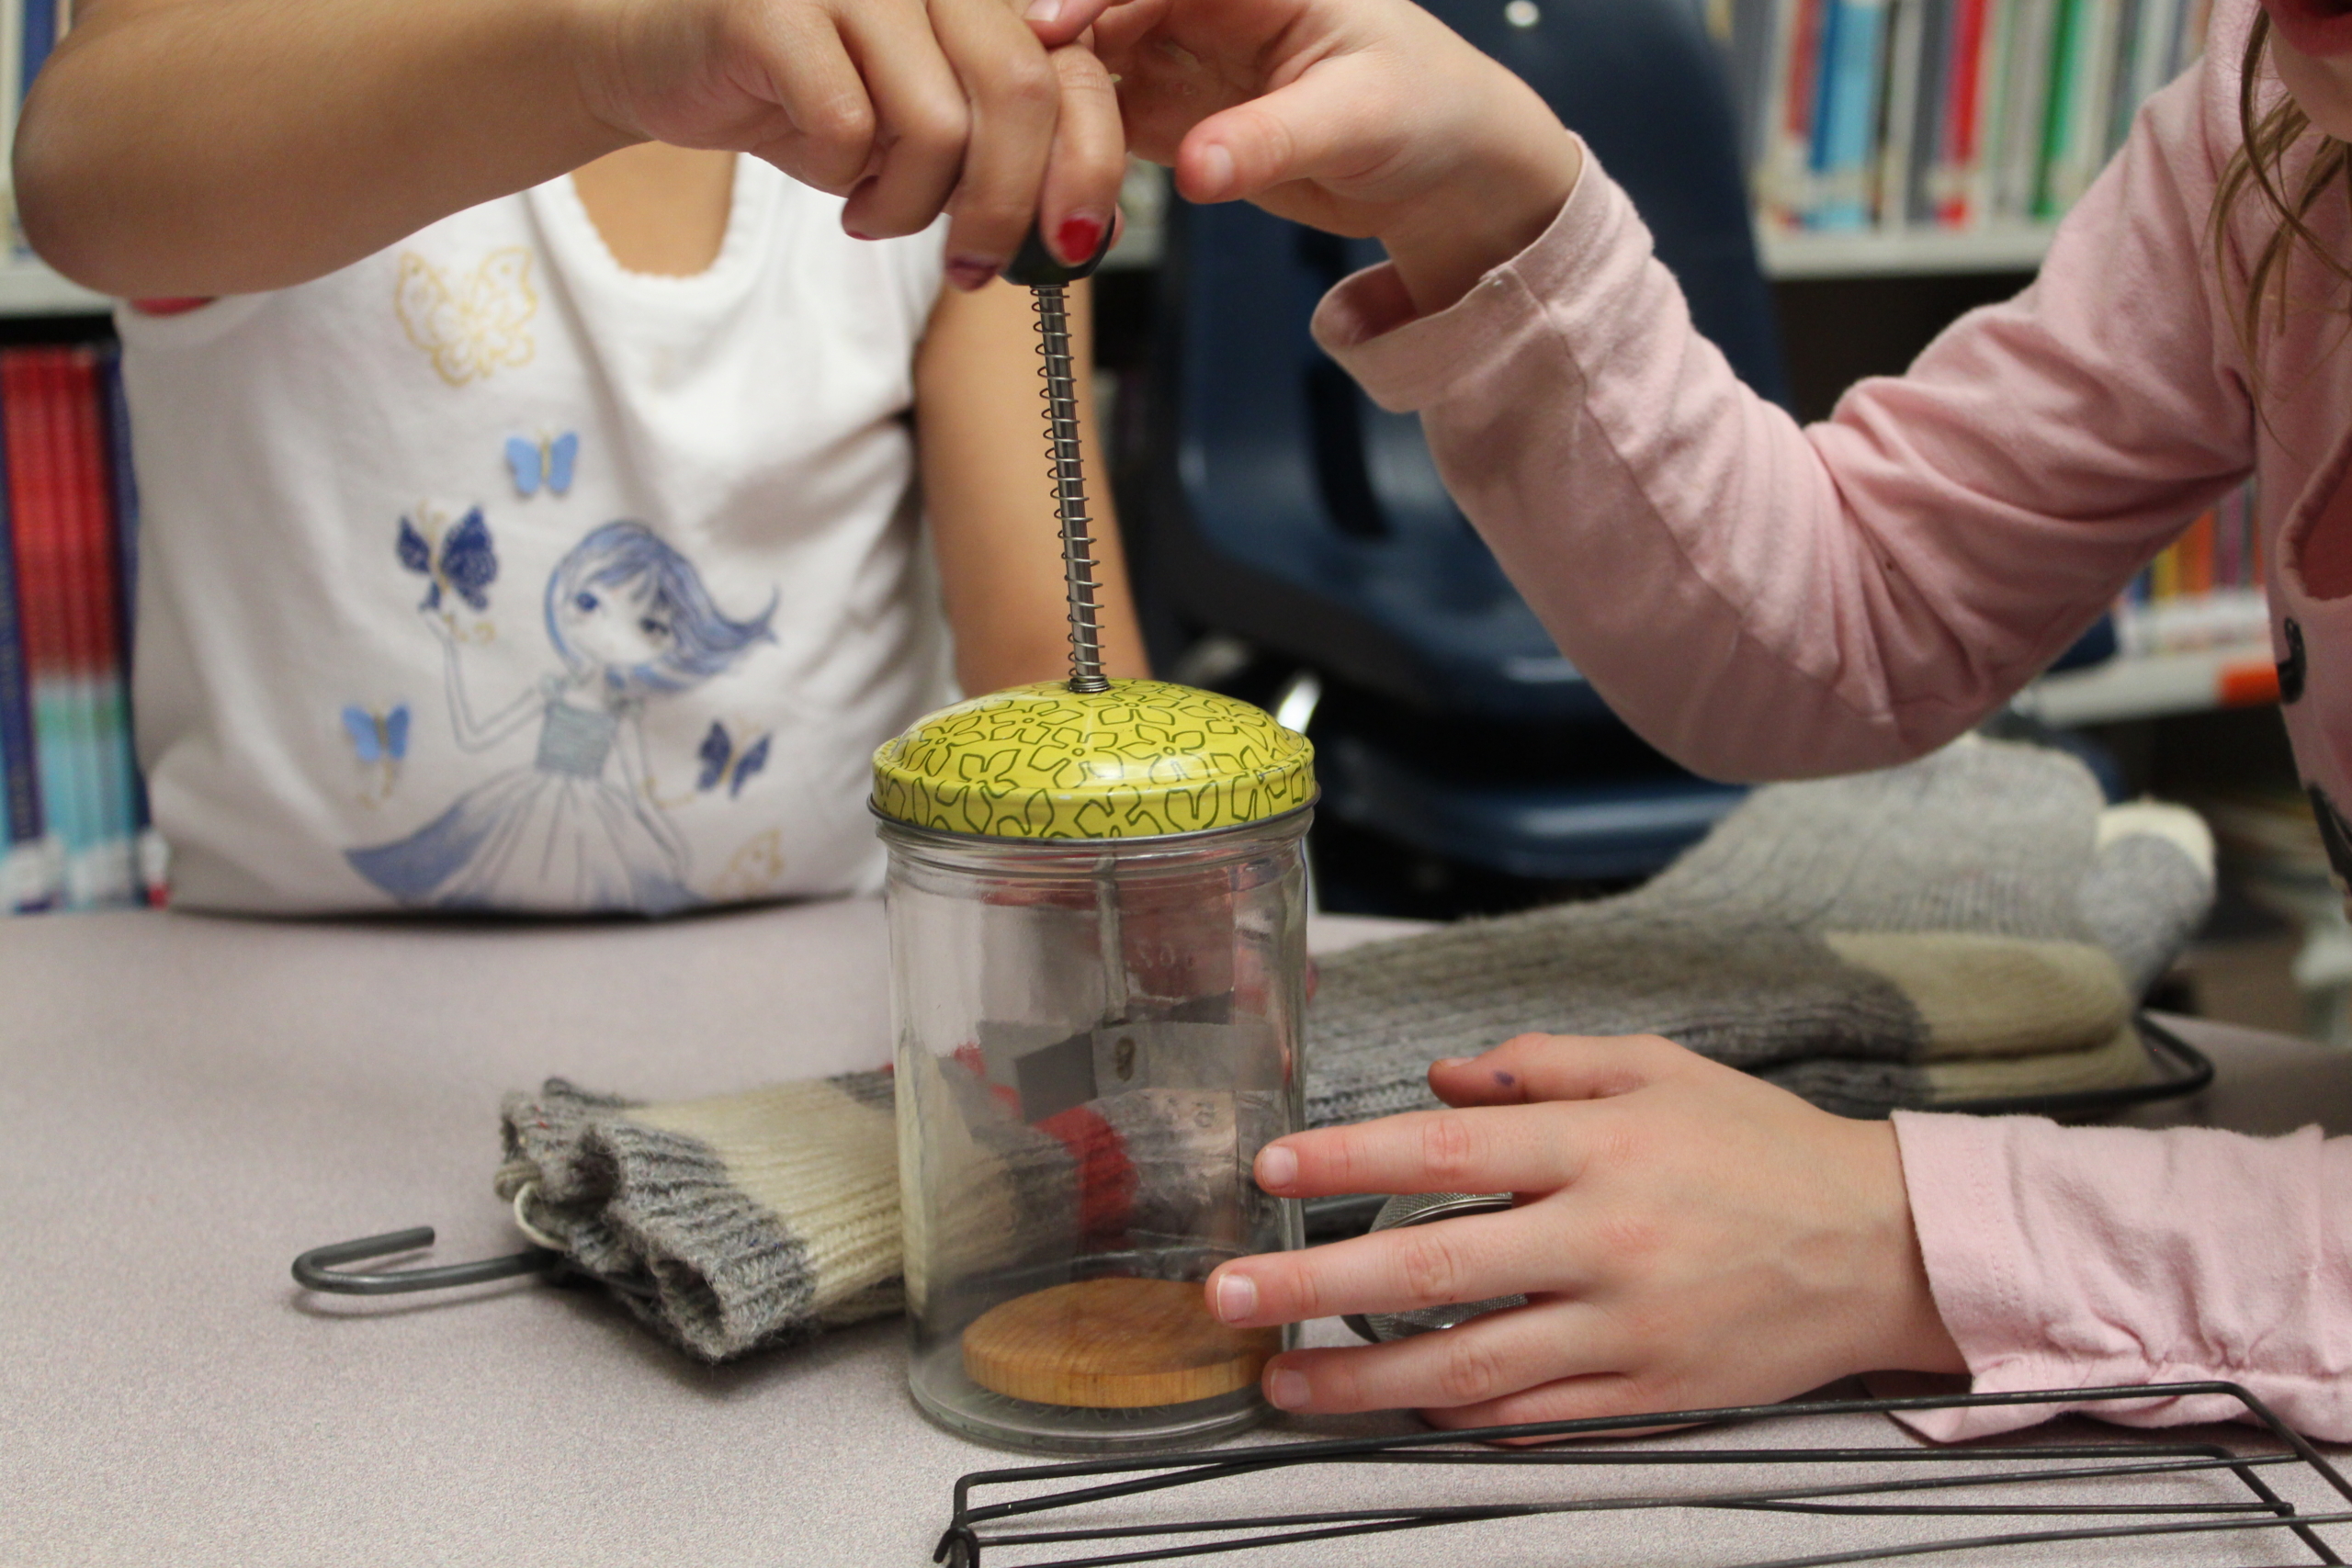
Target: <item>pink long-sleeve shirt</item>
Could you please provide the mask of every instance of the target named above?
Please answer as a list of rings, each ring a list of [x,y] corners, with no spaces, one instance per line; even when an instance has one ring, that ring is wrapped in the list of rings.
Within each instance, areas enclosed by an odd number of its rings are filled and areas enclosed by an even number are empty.
[[[2218,264],[2210,219],[2237,132],[2237,69],[2256,9],[2250,0],[2222,0],[2204,63],[2143,109],[2127,145],[2066,220],[2033,287],[1954,324],[1904,375],[1860,383],[1825,423],[1804,428],[1747,390],[1701,335],[1624,194],[1592,162],[1549,231],[1447,310],[1419,319],[1391,269],[1375,267],[1340,285],[1317,313],[1317,335],[1385,408],[1419,412],[1447,485],[1567,655],[1637,731],[1697,771],[1735,778],[1800,776],[1894,764],[1964,732],[2046,666],[2191,517],[2254,473],[2288,729],[2339,873],[2352,875],[2352,841],[2336,807],[2352,791],[2352,330],[2344,285],[2306,256],[2291,265],[2288,323],[2265,331],[2250,367],[2229,304],[2270,226],[2258,200],[2233,213]],[[2036,1119],[1899,1115],[1895,1128],[1935,1301],[1982,1391],[2222,1379],[2243,1382],[2308,1433],[2352,1441],[2352,1142],[2058,1127]],[[2160,1425],[2229,1413],[2212,1400],[2099,1407],[2110,1418]],[[1920,1425],[1949,1437],[2026,1425],[2049,1412],[2030,1408],[1942,1416]],[[2332,254],[2352,261],[2352,216],[2332,197],[2311,218]]]

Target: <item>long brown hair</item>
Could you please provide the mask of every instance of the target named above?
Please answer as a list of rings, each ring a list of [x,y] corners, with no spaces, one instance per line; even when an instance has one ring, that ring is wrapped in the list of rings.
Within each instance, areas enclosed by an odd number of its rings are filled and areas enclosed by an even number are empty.
[[[2305,220],[2332,188],[2341,188],[2352,211],[2352,145],[2323,132],[2290,196],[2286,188],[2288,156],[2312,129],[2309,118],[2287,94],[2257,115],[2258,85],[2272,34],[2267,12],[2257,12],[2240,66],[2239,111],[2241,142],[2221,176],[2212,211],[2213,240],[2228,292],[2229,221],[2239,203],[2251,192],[2257,195],[2278,221],[2247,268],[2243,292],[2235,296],[2237,335],[2249,367],[2259,364],[2256,351],[2267,293],[2275,307],[2277,324],[2283,325],[2289,310],[2288,279],[2290,261],[2300,246],[2339,278],[2352,283],[2352,266],[2313,231]]]

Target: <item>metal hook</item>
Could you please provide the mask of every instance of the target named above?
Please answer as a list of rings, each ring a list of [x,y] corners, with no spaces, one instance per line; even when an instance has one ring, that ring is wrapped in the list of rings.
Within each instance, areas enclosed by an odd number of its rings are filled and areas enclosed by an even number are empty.
[[[436,1235],[432,1226],[418,1227],[315,1247],[300,1255],[292,1265],[292,1276],[299,1284],[314,1291],[366,1295],[397,1293],[449,1288],[535,1272],[556,1272],[569,1266],[563,1253],[535,1246],[514,1254],[458,1264],[367,1273],[343,1271],[331,1266],[431,1247]]]

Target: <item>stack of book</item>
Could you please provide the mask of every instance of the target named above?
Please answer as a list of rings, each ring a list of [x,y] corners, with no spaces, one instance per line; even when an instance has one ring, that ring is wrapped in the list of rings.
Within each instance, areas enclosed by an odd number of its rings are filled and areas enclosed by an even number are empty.
[[[2128,655],[2267,646],[2269,635],[2260,542],[2255,525],[2254,490],[2250,484],[2228,496],[2154,559],[2127,590],[2115,610],[2120,653]]]
[[[19,107],[42,65],[72,23],[74,0],[0,0],[0,149],[12,148]],[[16,221],[13,191],[6,160],[0,158],[0,199],[5,199],[13,256],[20,260],[32,258]]]
[[[137,505],[118,362],[111,345],[71,345],[0,350],[0,782],[5,782],[5,855],[0,857],[0,908],[18,912],[161,901],[164,870],[160,840],[149,827],[130,739],[128,682]]]
[[[1970,231],[2054,222],[2123,141],[2137,107],[2200,53],[2210,0],[1730,0],[1730,44],[1758,209],[1768,225],[1788,231],[1931,230]]]

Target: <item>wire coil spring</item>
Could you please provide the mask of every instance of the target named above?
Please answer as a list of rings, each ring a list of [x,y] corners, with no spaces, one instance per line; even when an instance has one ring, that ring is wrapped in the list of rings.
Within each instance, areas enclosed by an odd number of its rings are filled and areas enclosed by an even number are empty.
[[[1109,683],[1102,671],[1092,543],[1085,494],[1083,465],[1064,287],[1059,285],[1039,285],[1033,289],[1033,307],[1036,312],[1046,421],[1046,453],[1052,471],[1064,553],[1071,655],[1070,690],[1081,693],[1106,691]]]

